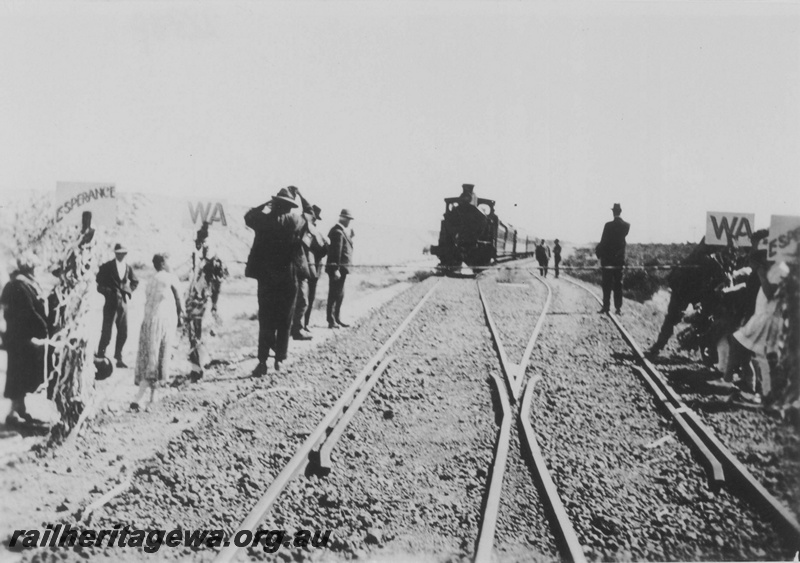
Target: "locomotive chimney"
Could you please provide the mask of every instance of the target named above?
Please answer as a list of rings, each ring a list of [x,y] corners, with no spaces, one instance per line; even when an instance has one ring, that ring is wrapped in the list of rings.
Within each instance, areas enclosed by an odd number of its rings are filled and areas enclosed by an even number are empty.
[[[474,188],[474,184],[463,184],[462,187],[463,191],[460,197],[461,201],[467,202],[474,206],[477,206],[477,196],[473,193]]]

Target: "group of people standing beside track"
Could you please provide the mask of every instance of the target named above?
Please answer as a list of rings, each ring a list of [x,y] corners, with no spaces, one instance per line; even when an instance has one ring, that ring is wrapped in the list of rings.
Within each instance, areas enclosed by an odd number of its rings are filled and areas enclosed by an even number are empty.
[[[346,282],[352,262],[354,233],[350,225],[354,218],[348,209],[342,209],[338,221],[326,236],[317,228],[322,209],[308,202],[296,187],[290,186],[281,190],[267,202],[248,211],[244,222],[256,233],[245,270],[245,276],[256,279],[258,284],[258,363],[253,372],[254,377],[267,374],[267,359],[273,350],[276,371],[287,357],[289,339],[312,340],[309,324],[319,279],[324,268],[329,280],[326,321],[330,330],[349,326],[341,317]],[[153,256],[152,262],[156,272],[147,284],[143,318],[136,355],[134,380],[139,389],[130,406],[135,412],[148,389],[153,402],[156,388],[168,375],[172,349],[178,328],[184,327],[189,341],[190,380],[199,380],[209,362],[204,343],[204,321],[209,311],[218,322],[217,305],[223,279],[228,275],[227,268],[209,243],[209,225],[205,222],[197,233],[192,253],[188,287],[184,300],[177,275],[171,272],[167,255],[160,253]],[[38,388],[44,381],[46,354],[44,344],[53,331],[46,296],[35,275],[40,261],[34,253],[26,252],[17,259],[17,269],[3,289],[0,304],[5,311],[6,329],[3,340],[8,356],[5,396],[13,402],[9,419],[31,421],[25,406],[25,396]],[[134,269],[127,261],[128,250],[118,242],[114,248],[115,259],[102,263],[95,277],[97,291],[104,297],[103,316],[100,338],[94,358],[97,379],[107,379],[115,367],[128,368],[123,356],[128,334],[128,304],[140,284]],[[92,240],[91,213],[85,212],[80,236],[74,250],[83,249]],[[115,328],[114,363],[106,355]]]
[[[325,270],[329,278],[329,289],[326,320],[330,329],[350,326],[341,319],[341,310],[345,292],[345,284],[352,261],[354,231],[349,227],[354,218],[348,209],[342,209],[337,223],[330,231],[327,238],[316,228],[322,209],[309,203],[295,185],[281,190],[267,202],[251,209],[245,214],[245,223],[256,233],[246,266],[245,275],[258,281],[258,362],[251,375],[262,378],[266,373],[271,350],[274,354],[274,367],[277,372],[288,355],[289,339],[308,340],[312,338],[309,322],[317,285],[322,269],[322,259],[327,255]]]
[[[549,263],[551,256],[554,258],[554,264],[555,278],[559,278],[559,268],[561,260],[561,253],[562,249],[559,242],[559,239],[554,239],[554,245],[551,254],[551,250],[544,239],[540,239],[536,243],[534,254],[535,259],[539,265],[539,274],[543,277],[547,277]]]
[[[708,382],[711,387],[730,393],[734,401],[763,406],[782,416],[800,414],[800,266],[798,262],[768,261],[766,248],[760,246],[768,237],[768,229],[753,233],[749,250],[707,245],[704,238],[669,276],[671,295],[667,313],[657,338],[647,353],[652,359],[660,354],[690,304],[694,311],[685,319],[689,325],[678,334],[678,342],[683,348],[699,351],[705,363],[719,372],[721,377]]]

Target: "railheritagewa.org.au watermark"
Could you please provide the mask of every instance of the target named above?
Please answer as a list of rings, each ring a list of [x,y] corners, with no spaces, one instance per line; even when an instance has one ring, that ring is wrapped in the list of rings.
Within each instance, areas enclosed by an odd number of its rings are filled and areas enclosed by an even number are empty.
[[[59,524],[54,526],[49,525],[42,529],[18,529],[13,532],[6,547],[12,550],[23,550],[39,548],[71,548],[75,547],[92,548],[115,547],[141,549],[148,553],[156,553],[161,547],[176,548],[180,547],[193,548],[218,548],[233,545],[240,548],[250,547],[255,548],[261,547],[265,552],[273,553],[282,547],[286,549],[297,548],[326,548],[331,535],[331,530],[310,530],[300,529],[290,533],[285,530],[258,530],[254,532],[247,530],[239,530],[232,536],[227,535],[224,530],[190,530],[174,529],[170,530],[154,529],[143,530],[120,525],[116,525],[111,529],[81,529]]]

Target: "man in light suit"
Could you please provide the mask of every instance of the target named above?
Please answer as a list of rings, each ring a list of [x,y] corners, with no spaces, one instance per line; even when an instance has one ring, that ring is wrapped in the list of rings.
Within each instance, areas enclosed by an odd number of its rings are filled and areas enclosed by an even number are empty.
[[[103,310],[103,320],[101,336],[97,353],[97,357],[105,357],[107,347],[110,342],[112,325],[116,325],[117,334],[115,346],[116,367],[127,368],[122,358],[123,348],[127,338],[127,305],[132,293],[137,287],[139,282],[131,267],[126,261],[127,249],[121,244],[117,243],[114,250],[116,259],[107,262],[100,266],[96,279],[97,289],[105,298],[105,304]]]
[[[348,327],[349,325],[341,320],[340,313],[344,295],[345,280],[349,272],[349,267],[352,263],[353,244],[352,239],[353,233],[349,227],[350,222],[354,219],[348,209],[342,209],[338,222],[330,231],[328,237],[330,241],[326,269],[329,279],[329,292],[327,304],[327,319],[329,328],[334,329],[341,327]]]

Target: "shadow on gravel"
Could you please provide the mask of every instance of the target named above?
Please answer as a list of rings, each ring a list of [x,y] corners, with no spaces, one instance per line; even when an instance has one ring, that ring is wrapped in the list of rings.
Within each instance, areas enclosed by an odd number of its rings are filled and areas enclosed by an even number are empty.
[[[685,357],[680,356],[660,357],[648,358],[654,365],[659,366],[682,366],[693,365],[696,363],[691,360]]]
[[[50,430],[50,425],[44,422],[39,421],[30,423],[22,422],[7,422],[0,425],[0,440],[10,438],[16,435],[23,437],[40,436],[44,436],[48,434]]]
[[[639,360],[637,356],[633,353],[612,352],[611,356],[615,361],[616,364],[620,365],[626,362],[632,362],[638,365]]]
[[[727,398],[721,398],[718,396],[713,399],[700,401],[698,400],[687,402],[687,406],[693,410],[711,414],[736,411],[744,408],[737,404],[732,402]]]
[[[708,381],[718,378],[719,374],[706,369],[686,368],[674,370],[667,375],[668,382],[675,391],[679,394],[687,394],[708,396],[725,395],[730,394],[733,390],[722,389],[708,384]]]

